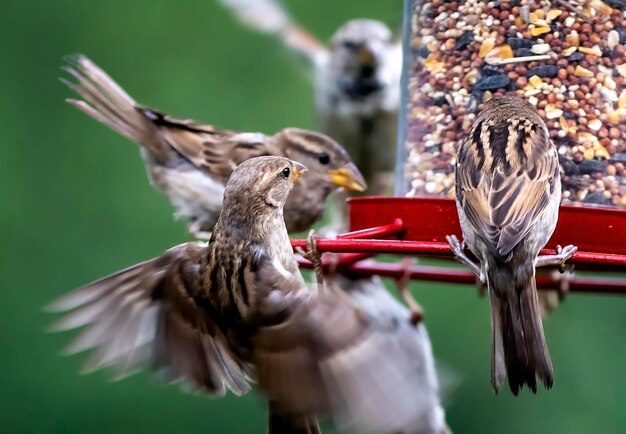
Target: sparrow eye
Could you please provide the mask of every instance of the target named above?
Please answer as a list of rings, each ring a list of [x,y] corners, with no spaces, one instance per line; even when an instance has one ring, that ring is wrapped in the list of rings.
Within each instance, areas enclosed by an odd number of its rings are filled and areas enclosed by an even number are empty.
[[[330,157],[327,153],[323,152],[323,153],[318,154],[318,160],[322,165],[326,165],[330,163]]]
[[[287,179],[288,178],[289,178],[291,172],[289,168],[287,167],[282,170],[282,176]]]
[[[349,50],[356,50],[357,48],[357,43],[353,41],[349,40],[347,40],[342,42],[343,47]]]

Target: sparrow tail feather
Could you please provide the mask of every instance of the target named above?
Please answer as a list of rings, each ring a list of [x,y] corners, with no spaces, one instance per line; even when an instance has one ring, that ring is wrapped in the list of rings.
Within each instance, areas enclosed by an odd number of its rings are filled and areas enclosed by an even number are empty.
[[[492,317],[492,345],[491,380],[494,391],[498,392],[502,384],[506,372],[510,388],[515,396],[524,385],[536,394],[536,379],[539,378],[547,389],[552,388],[553,376],[553,368],[544,335],[534,273],[532,269],[515,273],[508,267],[500,263],[487,273],[487,278],[491,301]]]
[[[81,96],[84,99],[67,99],[67,102],[94,119],[102,123],[130,140],[140,144],[153,154],[160,162],[165,163],[169,156],[167,147],[155,133],[155,128],[152,120],[148,118],[146,112],[107,74],[88,58],[82,55],[76,55],[65,58],[69,64],[63,68],[77,81],[73,82],[63,79],[62,80],[67,86]]]

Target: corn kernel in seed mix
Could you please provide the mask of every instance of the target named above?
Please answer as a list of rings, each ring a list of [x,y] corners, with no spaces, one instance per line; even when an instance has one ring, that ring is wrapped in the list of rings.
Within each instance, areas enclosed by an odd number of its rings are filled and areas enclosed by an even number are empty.
[[[559,152],[562,174],[564,204],[605,205],[626,208],[626,65],[626,0],[480,1],[414,0],[412,9],[410,54],[408,123],[404,167],[408,196],[435,196],[454,197],[454,176],[453,165],[459,141],[470,126],[486,100],[494,96],[518,94],[534,105],[546,123]]]

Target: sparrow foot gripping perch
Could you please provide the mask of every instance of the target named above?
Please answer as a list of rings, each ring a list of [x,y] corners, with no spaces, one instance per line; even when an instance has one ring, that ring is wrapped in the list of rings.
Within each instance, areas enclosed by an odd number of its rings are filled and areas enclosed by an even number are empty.
[[[461,232],[454,199],[431,198],[377,197],[350,198],[349,204],[350,216],[349,232],[339,234],[334,238],[319,240],[318,249],[324,253],[340,253],[338,272],[347,274],[354,278],[378,275],[384,278],[398,279],[405,273],[400,264],[361,259],[381,254],[437,257],[451,260],[455,257],[445,236]],[[626,295],[626,246],[622,241],[626,236],[626,211],[600,208],[564,206],[560,209],[559,221],[553,238],[540,254],[553,255],[557,244],[566,245],[570,243],[578,247],[576,253],[568,260],[568,264],[575,265],[577,273],[568,279],[569,292],[602,295]],[[477,275],[469,270],[433,265],[412,265],[411,270],[411,280],[443,282],[467,285],[476,285]],[[542,273],[537,273],[537,286],[541,291],[558,289],[562,284],[561,280]],[[611,275],[593,276],[578,273],[579,271],[612,272],[617,274]],[[292,239],[293,248],[306,247],[306,239]],[[310,262],[302,258],[298,261],[301,268],[312,269]],[[594,227],[593,236],[587,231],[580,231],[580,227]]]
[[[481,284],[485,283],[485,280],[479,265],[474,262],[464,253],[465,244],[464,240],[463,242],[459,241],[456,235],[447,235],[446,238],[454,255],[458,262],[468,266],[476,276],[479,280]]]
[[[565,267],[564,263],[574,255],[578,249],[575,245],[569,245],[565,247],[561,247],[560,245],[556,245],[557,254],[553,255],[548,255],[538,256],[535,262],[535,268],[554,265],[558,265],[561,273],[565,271]]]
[[[479,297],[483,297],[485,294],[487,289],[485,280],[480,267],[467,256],[464,252],[466,245],[464,241],[459,241],[456,235],[446,235],[446,239],[453,253],[456,260],[462,264],[468,266],[475,275],[477,279],[476,284]]]
[[[308,260],[312,263],[317,282],[318,285],[322,288],[329,287],[334,292],[348,305],[354,309],[356,314],[362,318],[364,318],[364,313],[355,300],[346,292],[335,284],[332,280],[325,279],[321,256],[323,256],[318,247],[318,239],[314,230],[311,230],[306,239],[307,249],[304,253],[299,249],[304,258]],[[336,268],[337,264],[333,267]]]

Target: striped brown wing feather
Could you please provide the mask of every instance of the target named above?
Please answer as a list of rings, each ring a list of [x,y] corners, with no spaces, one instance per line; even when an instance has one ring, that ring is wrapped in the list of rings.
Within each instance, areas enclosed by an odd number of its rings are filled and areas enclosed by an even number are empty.
[[[168,381],[184,380],[192,389],[222,396],[227,388],[237,395],[249,391],[246,376],[250,369],[238,357],[214,319],[207,312],[203,305],[201,288],[198,282],[201,262],[207,248],[201,243],[186,243],[173,248],[160,257],[144,262],[85,286],[63,297],[50,306],[52,310],[69,312],[52,329],[61,330],[85,327],[67,351],[71,353],[87,350],[94,350],[85,370],[91,371],[105,367],[116,367],[120,379],[140,369],[149,368],[161,371]]]
[[[542,159],[536,162],[538,168],[534,173],[530,171],[522,172],[522,175],[514,177],[509,176],[505,178],[501,174],[497,174],[492,185],[500,188],[493,188],[489,199],[492,210],[492,218],[495,226],[502,228],[496,247],[500,255],[505,256],[526,236],[548,205],[558,171],[558,162],[556,154],[552,156],[544,154]]]
[[[274,414],[286,416],[323,416],[331,418],[338,426],[354,432],[415,432],[425,416],[414,402],[414,395],[424,386],[422,382],[424,365],[404,344],[404,337],[398,331],[408,319],[404,317],[379,319],[365,304],[360,305],[364,310],[359,313],[328,287],[315,292],[301,285],[298,290],[292,281],[286,283],[292,287],[288,291],[278,283],[265,299],[261,307],[261,325],[253,338],[253,356],[259,384],[271,401]]]
[[[470,133],[460,148],[456,172],[457,198],[469,222],[492,251],[500,256],[506,256],[525,237],[546,207],[558,176],[558,158],[548,139],[544,129],[525,129],[522,119],[519,128],[513,127],[518,123],[511,122],[505,130],[497,130],[486,122],[477,122],[474,131]],[[484,145],[489,140],[490,146]]]
[[[195,166],[221,178],[225,182],[238,164],[247,159],[263,155],[272,155],[271,150],[268,144],[269,137],[259,133],[239,133],[229,130],[218,128],[191,120],[184,120],[143,107],[144,114],[152,120],[167,143],[181,155]]]
[[[182,157],[198,168],[205,170],[226,182],[233,169],[244,160],[257,156],[271,154],[268,144],[268,137],[257,133],[239,133],[229,130],[216,128],[193,120],[177,118],[147,107],[140,106],[105,72],[83,54],[66,57],[67,64],[64,68],[76,81],[61,80],[70,88],[80,95],[83,99],[71,99],[67,101],[88,115],[142,146],[162,165],[175,163]]]
[[[73,82],[61,79],[68,86],[84,99],[68,99],[67,101],[81,111],[111,128],[132,141],[136,142],[146,149],[162,164],[166,164],[170,159],[171,151],[160,136],[152,123],[137,106],[135,101],[105,72],[85,56],[81,55],[66,56],[67,65],[62,68],[77,81]]]
[[[336,340],[350,340],[360,333],[364,332],[365,328],[357,323],[354,313],[344,305],[332,305],[332,301],[323,299],[305,300],[308,296],[304,293],[301,299],[281,296],[274,294],[276,298],[269,309],[274,312],[280,312],[286,316],[283,321],[260,328],[253,338],[254,358],[259,384],[268,396],[269,400],[276,403],[273,410],[277,413],[294,414],[327,414],[338,405],[329,391],[321,364],[323,360],[331,356],[334,351],[340,351],[341,343]],[[328,336],[326,329],[315,329],[316,324],[325,320],[339,327],[334,330],[335,337]],[[346,315],[345,319],[338,324],[338,311]]]

